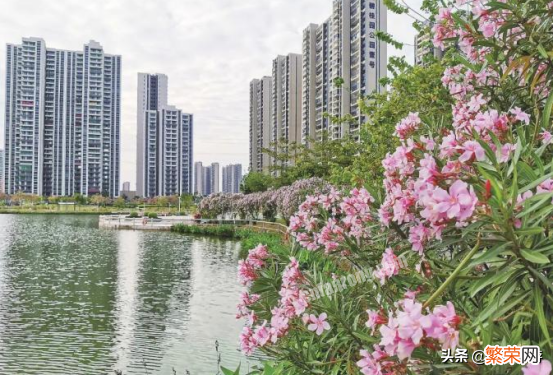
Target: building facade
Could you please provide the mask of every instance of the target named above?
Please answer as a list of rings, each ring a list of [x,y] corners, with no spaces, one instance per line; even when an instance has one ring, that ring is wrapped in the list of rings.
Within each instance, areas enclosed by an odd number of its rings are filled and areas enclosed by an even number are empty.
[[[349,136],[358,140],[360,128],[366,119],[360,112],[358,103],[359,99],[373,92],[381,92],[385,89],[378,80],[385,77],[387,60],[386,43],[379,41],[376,35],[376,31],[386,31],[386,8],[382,0],[334,0],[332,16],[320,25],[310,24],[303,32],[302,55],[302,135],[304,143],[321,139],[323,132],[327,132],[331,140]]]
[[[240,193],[240,186],[242,179],[242,164],[232,164],[222,168],[222,193]]]
[[[25,193],[48,196],[68,196],[78,193],[85,195],[101,194],[114,197],[119,194],[120,159],[121,57],[104,53],[102,46],[93,40],[84,46],[83,51],[68,51],[47,48],[43,38],[24,38],[19,45],[7,44],[6,67],[5,142],[5,164],[4,168],[6,192],[10,194],[20,191]]]
[[[272,114],[271,123],[271,139],[272,145],[279,141],[288,144],[301,143],[302,137],[301,116],[302,94],[302,55],[292,53],[285,56],[279,56],[273,60],[272,77],[272,97],[271,110]],[[275,150],[282,152],[287,150]]]
[[[250,82],[250,171],[259,172],[268,172],[270,164],[270,156],[263,152],[263,149],[269,149],[271,142],[271,118],[272,112],[271,108],[272,96],[272,81],[271,77],[265,76],[260,79],[255,79]]]
[[[193,115],[186,113],[175,107],[167,104],[167,76],[160,74],[154,74],[138,73],[137,128],[137,195],[145,197],[153,197],[163,195],[193,194]]]
[[[168,105],[168,79],[166,75],[162,74],[158,74],[138,73],[137,92],[137,132],[136,165],[137,163],[136,178],[137,184],[136,188],[138,196],[153,196],[157,188],[157,175],[156,154],[157,146],[156,137],[157,133],[158,113],[164,107]]]
[[[432,42],[432,35],[431,30],[432,24],[426,22],[423,29],[415,36],[414,41],[414,65],[425,65],[427,62],[427,58],[434,58],[439,60],[443,57],[444,53],[441,49],[434,46]]]
[[[212,163],[211,165],[204,167],[202,162],[195,162],[195,170],[194,193],[196,195],[202,196],[206,196],[220,192],[220,168],[219,163]]]
[[[0,149],[0,193],[4,193],[5,192],[4,181],[4,150]]]

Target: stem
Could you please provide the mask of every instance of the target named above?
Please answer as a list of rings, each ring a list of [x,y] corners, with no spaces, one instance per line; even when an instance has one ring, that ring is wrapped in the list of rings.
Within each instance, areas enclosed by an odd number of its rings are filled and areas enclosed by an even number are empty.
[[[445,281],[425,303],[422,308],[428,307],[437,297],[441,295],[449,284],[456,279],[458,275],[469,262],[475,254],[479,249],[480,243],[480,236],[479,236],[475,245],[471,250],[464,258],[456,268]]]

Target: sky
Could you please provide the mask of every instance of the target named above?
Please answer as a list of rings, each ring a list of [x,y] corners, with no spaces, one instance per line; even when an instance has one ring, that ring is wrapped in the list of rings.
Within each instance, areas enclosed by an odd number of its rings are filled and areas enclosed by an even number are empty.
[[[105,53],[122,55],[122,97],[121,182],[130,181],[133,189],[135,184],[137,72],[164,73],[169,77],[169,103],[194,115],[194,161],[202,161],[205,165],[216,161],[223,165],[241,163],[245,172],[248,167],[249,139],[249,83],[252,79],[271,74],[271,62],[278,54],[301,53],[302,31],[309,23],[320,23],[330,16],[333,0],[95,0],[3,0],[0,15],[0,138],[3,149],[5,88],[5,47],[7,43],[20,44],[22,37],[42,37],[48,48],[79,50],[91,39],[102,43]],[[388,13],[388,32],[406,44],[401,51],[388,46],[388,56],[405,55],[409,62],[413,61],[413,41],[415,33],[410,17]],[[405,0],[411,6],[418,9],[422,0]]]

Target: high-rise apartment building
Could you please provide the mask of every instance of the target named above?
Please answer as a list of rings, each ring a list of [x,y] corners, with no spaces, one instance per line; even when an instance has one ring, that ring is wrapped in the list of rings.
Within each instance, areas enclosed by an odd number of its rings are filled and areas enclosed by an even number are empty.
[[[138,196],[155,196],[157,188],[157,143],[156,139],[157,133],[158,113],[162,108],[168,104],[168,79],[166,75],[162,74],[158,74],[138,73],[137,98],[137,146],[136,148],[137,162],[136,178],[137,184],[136,188]]]
[[[195,162],[194,165],[194,194],[199,196],[203,195],[203,167],[204,169],[202,162]]]
[[[267,172],[270,165],[270,156],[263,152],[263,149],[269,149],[271,142],[271,121],[272,81],[271,77],[265,76],[260,79],[255,79],[250,82],[250,171],[261,172]]]
[[[4,150],[0,149],[0,193],[4,193],[5,192],[4,181]]]
[[[165,195],[173,195],[190,194],[194,191],[192,177],[193,171],[193,115],[186,113],[175,107],[167,104],[168,81],[166,76],[162,74],[154,74],[138,73],[137,127],[137,192],[138,196],[151,197]]]
[[[242,164],[232,164],[222,168],[222,193],[240,193],[240,184],[242,180]]]
[[[443,57],[444,53],[440,48],[434,47],[432,40],[431,25],[428,21],[424,25],[422,30],[415,36],[414,41],[414,61],[415,65],[425,65],[427,62],[427,57],[435,58],[439,60]]]
[[[194,190],[194,194],[203,196],[207,196],[211,194],[220,193],[220,178],[219,163],[213,163],[209,166],[204,167],[201,162],[195,162],[195,175]]]
[[[271,123],[271,139],[272,143],[282,141],[288,144],[301,143],[302,137],[301,119],[302,91],[302,55],[292,53],[285,56],[279,56],[273,60],[272,77],[272,97],[271,110],[272,114]]]
[[[378,81],[386,75],[387,54],[385,42],[378,41],[376,31],[386,31],[386,8],[382,0],[333,0],[332,16],[320,25],[310,24],[303,32],[302,53],[303,57],[302,66],[302,133],[305,144],[311,139],[319,140],[324,130],[334,139],[350,136],[358,140],[360,127],[366,120],[360,112],[358,102],[360,98],[373,92],[380,92],[385,89]],[[338,122],[332,121],[326,114],[342,120]]]
[[[21,191],[26,193],[49,196],[67,196],[79,193],[84,195],[103,194],[116,197],[119,193],[120,164],[121,56],[105,54],[102,46],[94,40],[85,45],[83,51],[70,51],[47,48],[42,38],[24,38],[19,45],[7,44],[5,124],[5,191],[10,194]]]

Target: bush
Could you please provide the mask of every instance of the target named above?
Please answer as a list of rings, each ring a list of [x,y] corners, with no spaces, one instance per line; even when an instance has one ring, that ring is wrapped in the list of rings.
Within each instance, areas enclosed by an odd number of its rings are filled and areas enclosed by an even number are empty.
[[[126,217],[131,218],[138,218],[139,216],[138,212],[134,211],[133,211]]]
[[[434,27],[434,42],[439,47],[452,42],[460,49],[454,52],[457,64],[446,68],[442,81],[454,101],[452,121],[441,121],[413,112],[396,124],[394,135],[400,145],[383,159],[383,191],[333,189],[307,197],[290,219],[289,230],[295,241],[291,249],[273,251],[273,244],[253,246],[239,266],[239,278],[249,292],[242,294],[238,313],[248,321],[239,339],[246,355],[257,349],[274,360],[266,373],[385,374],[484,374],[521,373],[521,365],[479,366],[472,362],[442,362],[441,351],[464,349],[470,361],[475,350],[485,351],[488,345],[539,345],[544,360],[552,361],[552,247],[552,19],[551,3],[541,0],[476,2],[471,10],[441,9]],[[550,375],[549,364],[545,361],[543,371],[528,367],[527,373]]]
[[[157,213],[153,212],[150,212],[145,215],[146,216],[151,219],[157,219],[158,217]]]

